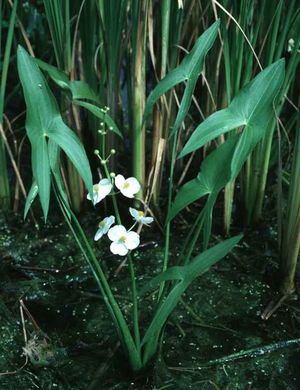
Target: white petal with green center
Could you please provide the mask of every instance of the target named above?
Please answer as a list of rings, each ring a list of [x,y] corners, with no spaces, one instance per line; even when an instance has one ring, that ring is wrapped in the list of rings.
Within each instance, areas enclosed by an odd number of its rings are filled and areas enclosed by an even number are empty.
[[[109,179],[101,179],[98,184],[93,185],[93,203],[94,205],[98,203],[102,200],[111,192],[112,186],[112,185]],[[91,200],[91,198],[89,194],[87,196],[88,201],[89,200]]]
[[[120,191],[123,195],[129,198],[133,198],[136,193],[141,189],[140,185],[136,178],[132,177],[125,179],[123,175],[117,175],[115,179],[115,184],[116,186]]]
[[[126,228],[122,225],[117,225],[108,230],[108,236],[111,241],[115,241],[119,240],[122,236],[126,235]]]
[[[98,229],[95,235],[94,240],[97,241],[105,234],[107,233],[111,226],[112,225],[115,223],[115,218],[114,216],[110,216],[105,218],[98,224]]]
[[[142,223],[147,225],[153,222],[155,220],[151,217],[147,217],[143,216],[146,214],[142,211],[140,211],[138,210],[133,208],[129,208],[129,211],[132,216],[137,222]]]

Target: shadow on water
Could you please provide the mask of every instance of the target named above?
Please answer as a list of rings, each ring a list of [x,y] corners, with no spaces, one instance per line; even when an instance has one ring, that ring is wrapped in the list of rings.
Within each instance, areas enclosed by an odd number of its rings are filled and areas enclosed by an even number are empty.
[[[5,390],[30,389],[96,390],[101,389],[157,389],[300,389],[300,304],[296,297],[287,303],[267,322],[260,320],[260,313],[273,293],[265,282],[266,269],[276,263],[276,254],[270,245],[254,234],[235,250],[235,255],[221,262],[192,285],[183,297],[179,306],[168,322],[161,353],[155,362],[148,370],[137,377],[133,376],[121,351],[117,336],[91,275],[66,228],[61,224],[49,224],[38,232],[29,224],[24,224],[21,218],[12,215],[5,218],[0,216],[0,270],[1,274],[0,293],[0,372],[10,371],[14,374],[0,376],[0,388]],[[161,267],[162,249],[160,245],[148,244],[135,255],[138,272],[140,285]],[[125,267],[114,281],[115,292],[124,312],[131,315],[128,286],[127,271]],[[97,244],[98,257],[111,279],[120,261],[102,250]],[[24,328],[27,336],[26,351],[30,361],[20,370],[25,361],[24,350]],[[92,238],[94,227],[88,218],[83,222],[88,228],[88,233]],[[23,313],[25,320],[23,325],[19,306],[20,298],[24,303]],[[151,298],[142,305],[152,307]],[[178,243],[183,233],[178,230]],[[155,242],[157,238],[153,236],[148,239]]]

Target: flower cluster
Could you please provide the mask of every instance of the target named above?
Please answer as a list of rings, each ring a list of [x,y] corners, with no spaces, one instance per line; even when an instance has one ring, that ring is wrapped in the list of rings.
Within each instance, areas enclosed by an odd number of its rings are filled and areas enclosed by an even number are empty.
[[[107,234],[108,238],[112,241],[110,247],[111,252],[116,255],[125,256],[129,251],[138,247],[140,243],[140,235],[132,230],[137,223],[148,225],[153,222],[153,217],[146,217],[144,212],[130,207],[129,211],[134,220],[133,226],[128,230],[122,225],[120,224],[110,227],[115,224],[115,217],[113,216],[105,217],[98,225],[98,229],[93,240],[97,241]],[[115,177],[114,182],[115,185],[122,195],[129,198],[134,198],[134,195],[138,193],[140,189],[140,185],[137,179],[133,177],[125,178],[120,174]],[[111,193],[113,186],[112,182],[108,179],[101,179],[97,184],[93,185],[93,200],[88,193],[87,199],[92,200],[94,206]]]
[[[137,179],[133,177],[126,179],[122,175],[118,174],[115,178],[115,186],[124,196],[129,198],[133,198],[135,194],[139,192],[140,188],[140,185]],[[93,204],[95,205],[105,198],[108,194],[109,195],[113,187],[112,182],[108,179],[101,179],[98,184],[93,185]],[[91,200],[89,193],[87,199]]]

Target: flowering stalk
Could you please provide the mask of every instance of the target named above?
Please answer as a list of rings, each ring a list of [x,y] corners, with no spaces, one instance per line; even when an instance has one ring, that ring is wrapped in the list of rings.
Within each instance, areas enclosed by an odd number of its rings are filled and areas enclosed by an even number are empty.
[[[120,339],[125,349],[128,353],[129,358],[132,368],[136,371],[142,368],[142,363],[139,349],[136,346],[124,317],[117,302],[116,301],[108,283],[104,273],[89,243],[87,238],[76,217],[65,203],[62,197],[58,193],[54,185],[56,199],[57,199],[64,217],[78,245],[90,267],[97,282],[100,291],[117,328]],[[70,220],[68,214],[69,214],[71,218]]]
[[[130,274],[133,305],[133,319],[134,337],[136,345],[138,351],[140,351],[140,340],[139,319],[138,296],[137,292],[135,272],[134,265],[132,259],[131,253],[127,253]],[[113,192],[112,197],[113,205],[116,216],[117,222],[120,226],[122,223],[119,211],[116,195]],[[112,180],[112,177],[108,170],[106,162],[107,162],[107,159],[101,162],[105,172],[107,179]],[[103,149],[103,153],[105,150],[105,131],[102,135],[103,137],[103,143],[102,141]]]

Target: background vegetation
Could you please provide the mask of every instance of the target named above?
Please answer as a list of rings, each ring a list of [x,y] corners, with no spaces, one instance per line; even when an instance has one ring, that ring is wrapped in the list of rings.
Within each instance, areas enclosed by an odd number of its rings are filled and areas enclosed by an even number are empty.
[[[25,107],[21,83],[27,96],[33,96],[25,68],[21,69],[19,48],[19,74],[17,67],[17,51],[20,44],[35,59],[34,63],[43,73],[53,93],[46,105],[84,144],[96,182],[101,174],[94,150],[98,150],[103,157],[109,155],[108,171],[137,177],[142,186],[139,198],[156,220],[157,234],[165,233],[162,269],[167,270],[169,260],[171,223],[186,227],[189,233],[180,251],[179,264],[186,265],[200,242],[203,249],[208,246],[212,231],[229,237],[236,229],[252,232],[274,228],[277,258],[275,264],[278,293],[261,315],[266,319],[296,290],[295,278],[300,244],[300,154],[299,81],[296,77],[300,58],[300,8],[295,0],[260,1],[244,0],[239,1],[155,0],[48,0],[30,2],[19,0],[0,0],[1,37],[0,136],[0,206],[2,211],[22,212],[27,197],[26,214],[37,193],[36,183],[32,183],[30,153],[34,148],[27,140],[25,126]],[[85,215],[87,208],[85,184],[89,186],[89,172],[82,167],[83,156],[75,153],[76,147],[71,134],[60,143],[54,133],[48,137],[65,151],[60,160],[53,158],[69,203],[77,216]],[[220,129],[216,137],[208,137],[197,144],[202,132],[210,132],[208,118],[215,118],[212,124]],[[253,103],[255,114],[245,118],[238,118],[237,101],[240,108]],[[205,34],[207,47],[200,46],[198,38],[210,28],[216,33],[213,39]],[[37,207],[30,209],[30,218],[38,226],[41,212]],[[44,110],[37,93],[32,102],[32,118],[36,110]],[[50,198],[40,192],[43,214],[47,215]],[[201,165],[201,180],[211,184],[206,192],[199,192],[199,170]],[[278,76],[278,83],[265,88],[273,73]],[[49,212],[55,216],[54,197],[52,192]],[[256,77],[262,81],[251,88],[248,83]],[[224,122],[229,111],[231,123]],[[50,161],[49,170],[54,171]]]

